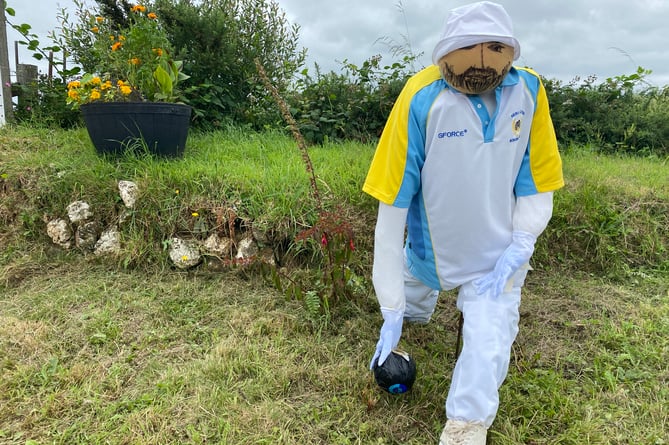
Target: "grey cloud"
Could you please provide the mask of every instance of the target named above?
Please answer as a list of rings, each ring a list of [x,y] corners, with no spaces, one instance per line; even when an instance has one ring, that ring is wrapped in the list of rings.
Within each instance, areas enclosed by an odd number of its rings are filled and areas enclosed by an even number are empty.
[[[519,62],[534,68],[546,77],[569,80],[577,76],[582,78],[592,74],[600,78],[632,73],[638,65],[653,70],[652,81],[659,86],[669,84],[669,53],[665,44],[669,41],[669,27],[666,23],[669,13],[669,1],[664,0],[535,0],[531,2],[522,0],[498,0],[507,10],[513,19],[516,34],[522,45],[522,55]],[[380,39],[386,38],[400,44],[408,37],[414,52],[424,54],[420,61],[421,65],[429,65],[431,52],[449,9],[471,2],[464,0],[344,0],[335,1],[303,0],[277,0],[278,4],[286,13],[289,20],[301,26],[300,44],[309,50],[309,69],[316,61],[324,71],[339,70],[339,62],[345,59],[357,65],[374,55],[381,54],[386,62],[393,60],[387,46]],[[56,12],[62,4],[74,13],[72,0],[64,0],[54,3],[49,0],[9,0],[9,5],[17,11],[16,21],[30,23],[36,33],[44,36],[57,25]],[[29,55],[22,55],[22,62],[31,64]],[[10,51],[13,64],[13,44]]]

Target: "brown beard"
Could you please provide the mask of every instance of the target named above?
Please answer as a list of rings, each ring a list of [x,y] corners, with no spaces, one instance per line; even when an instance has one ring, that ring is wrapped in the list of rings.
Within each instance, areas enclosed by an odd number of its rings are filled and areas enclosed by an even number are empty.
[[[510,65],[505,66],[501,73],[492,68],[481,68],[471,67],[460,74],[456,74],[448,64],[443,64],[442,68],[445,79],[456,89],[472,94],[480,94],[492,90],[500,84],[510,69]]]

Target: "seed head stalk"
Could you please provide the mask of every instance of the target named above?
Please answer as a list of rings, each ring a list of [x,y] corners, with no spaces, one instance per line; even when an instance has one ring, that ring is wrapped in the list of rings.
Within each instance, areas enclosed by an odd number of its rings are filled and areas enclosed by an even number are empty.
[[[298,145],[305,167],[310,179],[311,192],[316,204],[319,215],[323,210],[322,202],[317,184],[313,163],[310,158],[305,140],[298,127],[297,123],[292,115],[286,102],[281,96],[276,88],[271,82],[264,68],[258,59],[255,59],[256,68],[263,83],[270,92],[280,110],[283,118],[287,123],[292,134]]]
[[[265,87],[269,90],[290,130],[296,141],[310,179],[311,193],[316,205],[319,217],[315,225],[297,235],[296,240],[303,240],[307,238],[312,238],[318,240],[325,260],[324,281],[330,284],[330,296],[335,297],[347,294],[347,278],[349,258],[354,249],[353,232],[350,226],[340,212],[328,212],[324,210],[316,179],[314,168],[308,152],[306,143],[286,103],[270,80],[260,62],[257,58],[255,62],[258,73]],[[327,296],[323,296],[324,302],[327,306]]]

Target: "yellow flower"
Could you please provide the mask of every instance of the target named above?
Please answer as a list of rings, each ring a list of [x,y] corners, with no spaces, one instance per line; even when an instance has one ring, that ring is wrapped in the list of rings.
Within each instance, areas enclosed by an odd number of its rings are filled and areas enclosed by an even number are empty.
[[[198,212],[192,212],[192,217],[196,218],[200,215],[199,214]]]
[[[72,81],[68,83],[68,88],[70,89],[75,88],[79,88],[81,85],[80,81]]]
[[[174,100],[179,92],[174,87],[178,81],[186,77],[179,73],[179,78],[172,78],[165,80],[158,68],[166,65],[176,73],[181,67],[181,62],[174,62],[169,56],[171,49],[165,30],[158,22],[160,18],[158,14],[150,11],[144,0],[129,0],[130,13],[136,15],[129,17],[128,23],[121,27],[114,27],[109,18],[98,12],[86,12],[81,14],[81,22],[75,31],[89,37],[97,58],[95,71],[85,73],[78,82],[68,84],[67,101],[75,110],[81,104],[93,101],[117,101],[140,100],[153,101]],[[171,80],[171,85],[164,83]]]
[[[185,262],[186,261],[188,261],[189,257],[187,255],[183,255],[181,258],[181,260]]]

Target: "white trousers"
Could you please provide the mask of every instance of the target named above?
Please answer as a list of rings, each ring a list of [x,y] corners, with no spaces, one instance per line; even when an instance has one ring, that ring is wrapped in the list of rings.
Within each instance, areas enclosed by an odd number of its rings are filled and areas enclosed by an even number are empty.
[[[502,295],[496,299],[478,295],[471,282],[463,284],[459,289],[456,306],[463,314],[463,347],[453,372],[450,388],[446,402],[446,415],[448,419],[482,423],[489,429],[494,420],[499,406],[499,397],[498,390],[506,377],[510,361],[511,348],[518,332],[519,310],[522,286],[529,266],[518,271],[511,279]],[[426,286],[415,278],[406,268],[404,273],[406,302],[405,319],[410,322],[427,323],[434,311],[438,295],[437,291]]]

